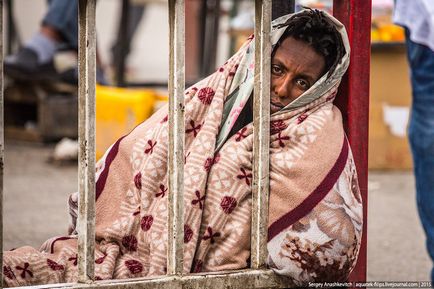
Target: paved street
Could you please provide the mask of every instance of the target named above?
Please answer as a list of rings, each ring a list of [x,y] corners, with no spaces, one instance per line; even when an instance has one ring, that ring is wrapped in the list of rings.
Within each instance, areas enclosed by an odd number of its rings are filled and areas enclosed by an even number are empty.
[[[18,246],[29,245],[39,247],[44,240],[55,235],[62,235],[66,233],[67,225],[66,201],[69,194],[77,189],[77,169],[76,165],[64,166],[56,166],[46,162],[52,148],[39,145],[7,142],[6,146],[4,212],[5,216],[4,229],[4,249],[10,249]],[[430,265],[424,246],[424,236],[417,215],[414,198],[414,178],[410,172],[371,172],[369,180],[368,263],[368,280],[377,281],[424,281],[428,280]]]
[[[4,207],[4,248],[9,249],[24,245],[30,245],[38,247],[47,239],[53,236],[65,234],[68,226],[67,199],[70,193],[77,190],[78,185],[77,176],[77,169],[76,165],[59,167],[46,162],[53,148],[31,144],[6,143],[5,152]]]
[[[425,250],[424,235],[416,210],[414,186],[414,176],[409,172],[370,172],[369,181],[368,234],[368,280],[377,281],[428,281],[431,263]]]

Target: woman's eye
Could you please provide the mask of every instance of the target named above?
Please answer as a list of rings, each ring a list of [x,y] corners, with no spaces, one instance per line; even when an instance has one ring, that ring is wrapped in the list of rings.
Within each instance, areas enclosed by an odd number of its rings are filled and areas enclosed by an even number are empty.
[[[298,86],[303,90],[308,90],[310,87],[309,83],[303,79],[297,79],[296,82],[297,86]]]
[[[272,65],[272,73],[275,74],[281,74],[283,72],[281,68],[279,67],[281,66],[276,65]]]

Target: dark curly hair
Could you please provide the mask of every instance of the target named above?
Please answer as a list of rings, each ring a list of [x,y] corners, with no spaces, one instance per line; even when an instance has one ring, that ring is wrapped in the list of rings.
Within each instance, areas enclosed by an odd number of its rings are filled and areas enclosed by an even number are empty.
[[[345,53],[345,50],[341,36],[332,22],[322,11],[305,7],[304,10],[290,18],[284,23],[277,25],[277,28],[288,26],[279,41],[274,48],[273,53],[274,54],[276,50],[285,39],[289,37],[303,41],[313,48],[316,52],[324,57],[325,61],[325,72],[329,71],[328,77],[332,74],[341,60]]]

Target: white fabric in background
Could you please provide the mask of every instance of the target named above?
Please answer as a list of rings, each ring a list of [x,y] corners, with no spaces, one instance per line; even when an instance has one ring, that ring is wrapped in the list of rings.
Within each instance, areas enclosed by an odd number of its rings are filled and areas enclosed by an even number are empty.
[[[406,27],[410,30],[410,38],[413,42],[427,46],[434,51],[434,0],[396,0],[394,16],[394,22],[399,25]]]

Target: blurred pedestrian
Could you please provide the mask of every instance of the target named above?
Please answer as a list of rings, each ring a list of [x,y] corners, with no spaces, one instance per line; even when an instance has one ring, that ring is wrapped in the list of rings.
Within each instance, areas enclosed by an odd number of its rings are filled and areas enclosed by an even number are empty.
[[[24,46],[15,54],[6,57],[4,65],[6,74],[13,78],[24,80],[58,80],[73,84],[77,84],[78,80],[78,71],[76,63],[76,54],[78,50],[78,5],[77,0],[48,0],[48,9],[42,21],[40,28]],[[117,40],[112,46],[113,63],[119,63],[118,57],[126,57],[130,49],[129,43],[133,37],[136,30],[142,18],[145,7],[143,4],[128,4],[128,18],[126,30],[126,38],[128,43],[119,43]],[[56,54],[60,51],[72,51],[75,55],[75,65],[66,66],[57,64],[54,60]],[[107,84],[104,74],[103,66],[97,52],[97,64],[96,79],[99,84]],[[121,54],[121,45],[126,45],[125,54]],[[119,36],[121,29],[118,30],[118,40]]]
[[[61,80],[66,82],[77,83],[77,78],[74,74],[76,69],[74,65],[68,69],[60,71],[56,68],[54,61],[55,54],[60,50],[71,50],[76,52],[78,49],[78,21],[77,17],[78,9],[76,0],[52,0],[48,2],[48,9],[43,19],[39,30],[24,45],[17,53],[6,57],[4,63],[6,75],[16,79],[27,80],[38,80],[42,79],[49,80]]]
[[[396,0],[395,5],[394,21],[405,28],[407,53],[409,64],[412,89],[412,105],[408,132],[414,164],[414,171],[416,182],[416,194],[418,211],[427,239],[426,243],[428,252],[432,260],[434,260],[434,6],[431,0]],[[431,272],[431,280],[434,280],[434,268]]]

